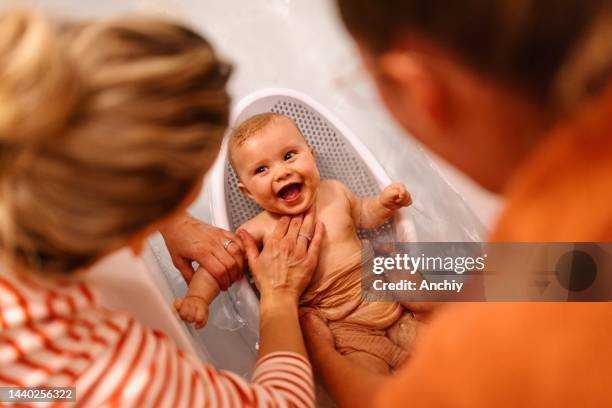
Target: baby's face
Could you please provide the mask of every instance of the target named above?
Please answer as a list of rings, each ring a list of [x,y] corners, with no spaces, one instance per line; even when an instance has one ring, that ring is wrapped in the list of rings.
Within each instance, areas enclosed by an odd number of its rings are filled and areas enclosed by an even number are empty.
[[[232,152],[235,169],[240,179],[239,187],[241,191],[258,203],[263,209],[276,214],[299,214],[307,210],[314,201],[320,178],[313,152],[307,144],[295,126],[290,120],[283,118],[277,118],[260,131],[247,139],[240,145],[234,147]]]

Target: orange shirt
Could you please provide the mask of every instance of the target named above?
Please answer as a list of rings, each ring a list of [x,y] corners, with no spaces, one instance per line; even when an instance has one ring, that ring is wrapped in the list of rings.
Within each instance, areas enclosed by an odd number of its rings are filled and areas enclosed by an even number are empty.
[[[467,303],[453,305],[440,311],[425,328],[412,358],[398,375],[386,382],[377,395],[376,406],[445,407],[468,407],[541,406],[549,407],[612,406],[612,306],[605,303]],[[507,192],[508,204],[492,237],[496,241],[612,241],[612,87],[600,99],[546,137],[513,180]]]

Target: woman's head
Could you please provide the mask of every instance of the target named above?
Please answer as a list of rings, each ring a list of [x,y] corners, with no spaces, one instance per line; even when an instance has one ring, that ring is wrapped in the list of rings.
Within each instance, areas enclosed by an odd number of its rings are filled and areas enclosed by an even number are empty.
[[[123,246],[135,236],[180,208],[199,185],[201,178],[216,155],[228,121],[229,99],[225,89],[230,68],[217,59],[209,44],[197,34],[179,25],[150,18],[125,18],[82,24],[53,24],[34,12],[13,11],[0,15],[0,215],[2,252],[30,269],[64,272],[81,268],[110,250]]]
[[[573,110],[577,104],[604,87],[612,70],[612,27],[609,7],[604,0],[570,0],[561,2],[550,0],[470,0],[450,2],[439,0],[389,0],[373,2],[366,0],[338,0],[344,22],[357,41],[369,69],[374,75],[384,100],[399,121],[427,144],[490,189],[498,190],[521,158],[532,146],[535,137],[562,113]]]

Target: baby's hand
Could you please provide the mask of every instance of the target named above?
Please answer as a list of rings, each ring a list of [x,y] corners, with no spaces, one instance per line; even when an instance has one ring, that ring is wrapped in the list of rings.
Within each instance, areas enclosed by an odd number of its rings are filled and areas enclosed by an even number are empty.
[[[195,328],[198,330],[204,327],[208,321],[209,307],[202,298],[195,296],[186,296],[188,297],[176,299],[174,303],[175,308],[183,320],[195,323]]]
[[[400,183],[393,183],[386,187],[382,192],[379,197],[381,204],[386,208],[390,210],[394,211],[402,207],[409,206],[412,202],[410,194],[406,189],[404,185]]]

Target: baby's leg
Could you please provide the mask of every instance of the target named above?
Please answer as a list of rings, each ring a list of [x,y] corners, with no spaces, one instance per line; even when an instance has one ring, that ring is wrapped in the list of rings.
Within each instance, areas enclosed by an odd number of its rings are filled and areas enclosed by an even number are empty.
[[[359,365],[369,370],[379,374],[385,375],[389,375],[391,372],[391,367],[382,359],[374,355],[367,352],[361,351],[354,351],[344,355],[349,359]]]

